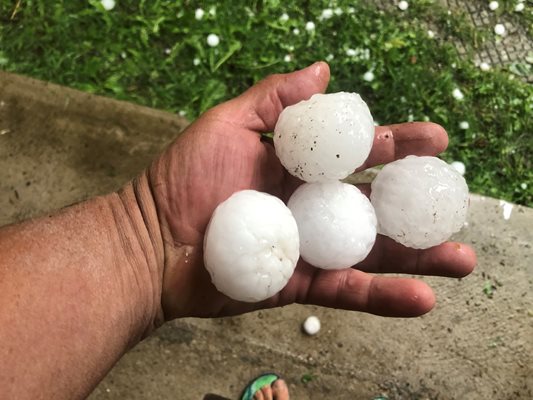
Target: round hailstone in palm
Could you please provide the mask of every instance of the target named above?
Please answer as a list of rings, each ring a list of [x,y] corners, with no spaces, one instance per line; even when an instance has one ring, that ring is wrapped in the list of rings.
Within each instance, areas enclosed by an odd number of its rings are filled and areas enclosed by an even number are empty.
[[[248,302],[254,302],[266,299],[277,293],[285,286],[292,275],[299,257],[299,239],[297,225],[290,211],[281,200],[271,195],[251,190],[244,190],[234,194],[216,208],[208,225],[204,243],[204,262],[214,284],[219,291],[236,300]]]
[[[435,157],[427,157],[407,156],[406,158],[387,164],[378,174],[372,184],[371,201],[375,209],[378,220],[378,232],[387,236],[408,247],[422,249],[428,248],[444,242],[454,233],[459,231],[463,227],[466,217],[469,200],[468,193],[468,187],[465,180],[457,170],[445,162]]]
[[[300,186],[293,194],[288,202],[288,206],[292,212],[297,223],[300,236],[300,252],[303,259],[313,266],[324,269],[337,269],[348,268],[366,258],[375,241],[377,220],[372,206],[368,198],[355,187],[341,182],[334,181],[325,183],[307,183]]]
[[[358,94],[354,93],[339,92],[331,94],[315,94],[310,99],[285,108],[280,115],[274,131],[274,142],[277,155],[284,167],[293,175],[308,182],[322,182],[343,179],[364,163],[369,154],[374,139],[374,122],[368,107]]]

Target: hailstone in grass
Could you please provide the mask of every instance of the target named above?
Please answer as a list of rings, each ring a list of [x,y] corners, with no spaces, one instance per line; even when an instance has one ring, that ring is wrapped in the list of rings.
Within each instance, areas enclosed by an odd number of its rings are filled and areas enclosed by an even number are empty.
[[[214,284],[219,291],[236,300],[248,302],[254,302],[266,299],[277,293],[285,286],[292,275],[299,257],[299,240],[297,224],[290,211],[281,200],[271,195],[251,190],[244,190],[234,194],[215,209],[207,229],[204,244],[204,262]]]
[[[280,115],[274,130],[274,142],[277,155],[284,167],[293,175],[308,182],[322,182],[343,179],[364,163],[370,152],[374,136],[374,125],[372,116],[368,107],[358,94],[354,93],[339,92],[331,94],[315,94],[310,99],[285,108]]]
[[[422,249],[431,247],[444,242],[454,233],[459,231],[465,223],[469,201],[468,188],[465,180],[457,170],[438,158],[426,156],[421,157],[413,156],[408,156],[403,159],[395,161],[384,166],[372,183],[371,201],[375,209],[378,221],[378,233],[383,234],[408,247]]]
[[[303,259],[313,266],[324,269],[338,269],[347,268],[363,260],[369,253],[375,241],[377,220],[372,206],[368,198],[364,195],[354,186],[336,181],[322,183],[307,183],[300,186],[289,199],[288,206],[292,212],[297,223],[300,236],[300,252]]]

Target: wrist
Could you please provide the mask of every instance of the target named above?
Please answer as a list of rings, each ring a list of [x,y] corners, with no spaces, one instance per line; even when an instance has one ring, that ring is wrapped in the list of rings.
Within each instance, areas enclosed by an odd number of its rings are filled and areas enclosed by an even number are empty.
[[[131,181],[116,193],[110,194],[107,198],[111,208],[116,228],[119,251],[129,267],[127,271],[127,284],[133,291],[136,303],[135,307],[137,311],[134,344],[136,340],[143,339],[164,322],[161,304],[164,256],[163,243],[157,211],[149,182],[145,172],[143,174]]]

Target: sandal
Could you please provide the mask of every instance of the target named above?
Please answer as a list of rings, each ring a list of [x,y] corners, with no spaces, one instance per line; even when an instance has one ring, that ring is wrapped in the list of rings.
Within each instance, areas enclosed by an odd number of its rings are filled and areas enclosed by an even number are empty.
[[[248,384],[243,391],[239,399],[242,400],[253,400],[254,395],[259,391],[262,387],[270,385],[280,378],[277,374],[271,373],[266,373],[261,375],[260,375],[252,380]]]

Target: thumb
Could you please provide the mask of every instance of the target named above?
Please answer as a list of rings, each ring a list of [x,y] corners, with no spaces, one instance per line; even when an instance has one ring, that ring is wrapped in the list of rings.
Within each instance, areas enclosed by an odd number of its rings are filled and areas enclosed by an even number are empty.
[[[322,93],[326,90],[330,76],[330,72],[328,64],[324,62],[317,62],[301,70],[286,74],[277,74],[269,76],[252,87],[238,97],[225,104],[233,110],[239,110],[238,113],[241,118],[240,122],[245,128],[260,132],[266,132],[273,131],[279,115],[284,108],[288,106],[310,98],[313,94]]]

